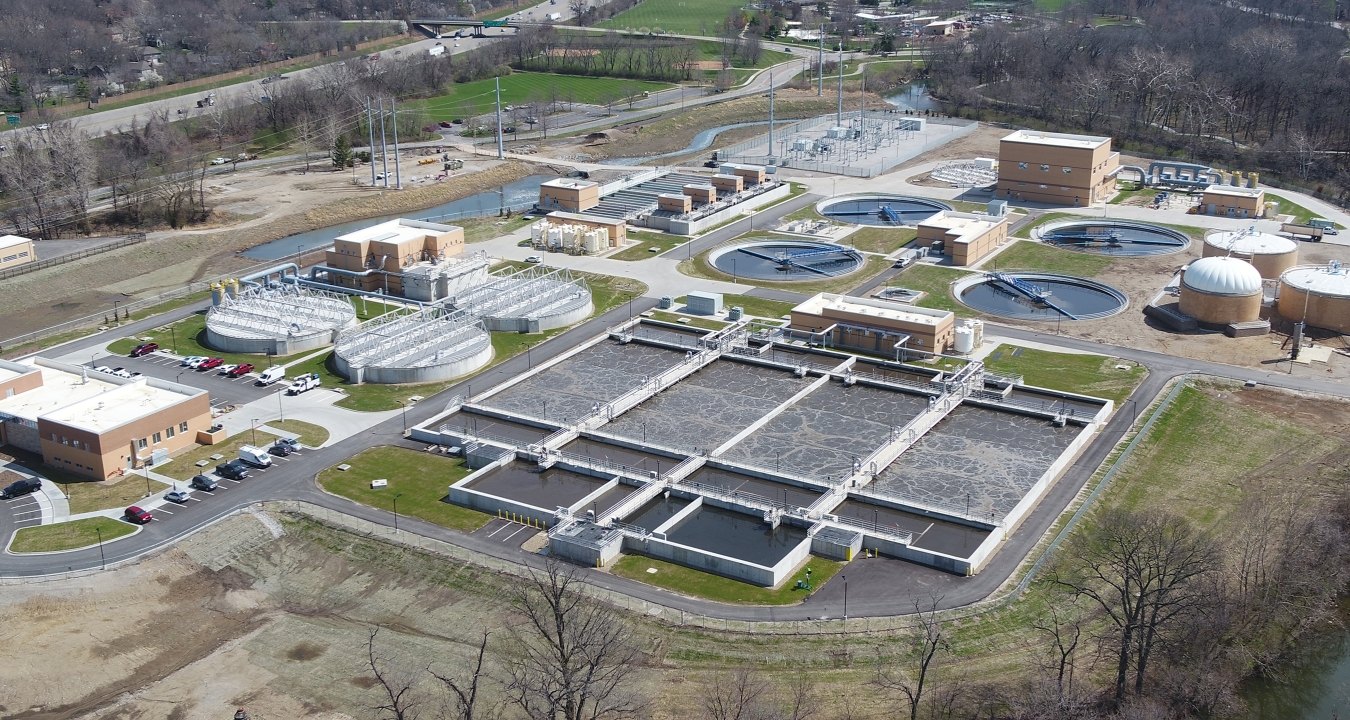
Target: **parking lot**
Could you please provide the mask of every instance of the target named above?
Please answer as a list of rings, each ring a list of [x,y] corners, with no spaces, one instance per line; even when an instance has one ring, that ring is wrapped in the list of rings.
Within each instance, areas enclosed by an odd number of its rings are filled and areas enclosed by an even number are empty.
[[[190,495],[185,503],[177,503],[165,499],[162,493],[140,505],[155,517],[183,514],[190,514],[194,504],[209,500],[216,494],[228,494],[234,490],[242,490],[246,486],[283,467],[290,462],[300,460],[307,450],[301,447],[287,456],[271,455],[272,467],[262,468],[248,465],[248,477],[242,480],[234,480],[222,477],[215,473],[215,465],[232,461],[238,458],[226,455],[197,470],[199,474],[208,475],[216,480],[218,484],[215,490],[206,490],[191,488],[187,482],[175,483],[174,489],[189,489]]]
[[[40,492],[30,494],[4,501],[6,508],[11,514],[11,519],[15,528],[27,527],[39,524],[42,518],[42,507],[49,500]]]
[[[238,378],[230,378],[215,369],[202,371],[195,370],[182,366],[179,357],[157,352],[138,358],[108,355],[93,358],[91,367],[100,365],[115,368],[121,367],[131,372],[138,372],[154,378],[180,383],[205,390],[210,394],[213,407],[220,407],[245,404],[284,391],[288,383],[284,381],[265,387],[256,386],[257,372]],[[259,372],[267,367],[265,358],[260,358]]]

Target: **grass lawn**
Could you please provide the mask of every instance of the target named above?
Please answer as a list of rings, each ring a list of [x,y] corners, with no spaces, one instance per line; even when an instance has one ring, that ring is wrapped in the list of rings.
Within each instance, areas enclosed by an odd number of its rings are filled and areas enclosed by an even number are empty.
[[[96,517],[61,523],[22,528],[16,532],[8,549],[15,553],[52,552],[77,549],[97,545],[100,539],[105,542],[135,533],[136,526],[113,518]]]
[[[324,490],[362,504],[392,512],[397,498],[399,514],[415,517],[462,532],[472,532],[487,523],[492,518],[487,514],[454,505],[447,501],[448,487],[472,472],[459,460],[398,447],[381,446],[366,450],[344,462],[352,467],[345,471],[332,467],[320,472],[316,480]],[[371,490],[370,480],[386,478],[389,486]]]
[[[774,300],[739,294],[723,294],[724,307],[730,308],[736,306],[742,307],[744,313],[751,316],[772,319],[777,319],[789,314],[795,303]],[[687,296],[681,296],[675,299],[675,304],[679,306],[687,303]]]
[[[272,420],[267,423],[268,426],[289,432],[296,433],[300,442],[308,447],[318,447],[329,439],[329,431],[324,427],[303,421],[293,420]]]
[[[42,473],[54,481],[60,483],[68,496],[70,512],[76,514],[100,510],[122,508],[135,504],[147,496],[147,481],[145,476],[131,471],[119,479],[101,482],[80,479],[73,482],[66,482],[67,478],[54,475],[45,466]],[[164,490],[167,485],[153,478],[149,480],[150,494]]]
[[[108,351],[113,354],[128,355],[132,349],[146,338],[159,344],[162,349],[183,356],[203,356],[220,357],[228,364],[235,364],[248,362],[266,368],[268,359],[266,355],[243,353],[228,353],[212,349],[205,344],[205,334],[206,317],[205,312],[199,312],[177,322],[147,331],[141,335],[119,339],[108,345]],[[273,357],[273,363],[284,361],[286,357]]]
[[[675,34],[715,36],[730,12],[741,9],[744,5],[743,0],[644,0],[632,8],[598,24],[599,27],[618,29],[645,29],[651,32],[662,32]]]
[[[634,245],[623,249],[609,256],[609,259],[628,261],[641,261],[658,255],[681,245],[691,240],[689,237],[662,233],[637,231],[632,231],[628,233],[628,239],[639,241]]]
[[[601,105],[644,92],[654,92],[672,87],[665,83],[613,78],[589,77],[527,72],[519,72],[501,77],[501,101],[503,105],[520,105],[557,99],[571,102]],[[421,111],[432,122],[483,115],[495,109],[494,78],[453,85],[450,93],[427,99],[408,102],[408,111]]]
[[[533,222],[535,217],[517,214],[507,218],[501,217],[468,218],[461,220],[455,220],[456,224],[464,229],[466,243],[475,243],[489,240],[509,234]]]
[[[1025,384],[1110,399],[1118,403],[1129,396],[1146,375],[1146,368],[1134,362],[1117,358],[1092,354],[1059,353],[1004,344],[997,347],[984,361],[987,368],[996,373],[1010,375],[1023,375]],[[1125,370],[1117,369],[1118,364],[1128,366]]]
[[[916,263],[903,271],[886,284],[893,287],[902,287],[927,293],[917,304],[921,307],[959,312],[969,312],[969,309],[957,301],[949,290],[952,283],[971,274],[963,270],[920,263]]]
[[[619,559],[610,569],[613,574],[653,585],[686,595],[726,603],[768,605],[782,605],[797,604],[821,587],[843,567],[844,563],[813,556],[778,589],[766,588],[660,560],[638,555],[628,555]],[[796,589],[797,582],[809,578],[811,590]],[[656,573],[647,572],[649,568],[657,569]],[[807,569],[812,571],[808,577]]]
[[[1274,193],[1266,192],[1266,202],[1272,201],[1276,202],[1278,206],[1277,212],[1280,214],[1292,215],[1296,223],[1305,224],[1314,217],[1320,217],[1319,215],[1308,209],[1284,197]],[[1337,225],[1344,230],[1344,226]]]
[[[917,229],[910,228],[862,227],[842,240],[840,244],[851,245],[860,251],[884,254],[888,254],[899,249],[913,240],[917,234]]]
[[[246,445],[268,447],[278,439],[276,435],[260,430],[249,429],[228,438],[223,442],[212,445],[200,445],[174,457],[168,462],[154,468],[154,472],[183,481],[188,481],[195,475],[214,471],[215,465],[237,459],[239,447]],[[197,468],[196,463],[205,459],[209,464]],[[214,460],[210,456],[220,454],[222,459]]]
[[[1258,474],[1273,482],[1308,484],[1312,480],[1287,471],[1264,473],[1261,468],[1276,465],[1276,458],[1288,457],[1291,467],[1334,451],[1341,439],[1321,433],[1298,415],[1288,418],[1259,410],[1232,399],[1232,388],[1200,384],[1184,388],[1141,444],[1110,494],[1115,503],[1138,510],[1167,508],[1187,515],[1202,525],[1213,525],[1226,517]]]
[[[985,269],[994,270],[1033,270],[1047,272],[1069,274],[1084,277],[1092,277],[1102,272],[1112,263],[1112,259],[1106,256],[1060,248],[1033,241],[1021,240],[994,257],[984,265]]]
[[[661,311],[652,311],[652,319],[666,322],[683,324],[692,327],[714,330],[718,330],[727,327],[728,323],[710,318],[696,317]],[[686,322],[680,323],[681,319]]]

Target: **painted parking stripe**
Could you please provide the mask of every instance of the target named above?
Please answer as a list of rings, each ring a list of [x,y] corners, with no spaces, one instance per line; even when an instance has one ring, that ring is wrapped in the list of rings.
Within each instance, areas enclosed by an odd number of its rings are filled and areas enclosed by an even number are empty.
[[[17,518],[24,515],[41,514],[42,510],[39,508],[32,510],[16,511],[12,514]]]
[[[174,513],[167,510],[165,506],[161,506],[151,511],[152,512],[162,512],[169,515],[173,515]]]
[[[521,525],[519,529],[502,539],[502,543],[507,543],[518,534],[523,531],[529,530],[528,526]]]
[[[509,522],[503,521],[503,524],[498,527],[488,534],[488,537],[494,537],[498,533],[510,527],[511,523]]]

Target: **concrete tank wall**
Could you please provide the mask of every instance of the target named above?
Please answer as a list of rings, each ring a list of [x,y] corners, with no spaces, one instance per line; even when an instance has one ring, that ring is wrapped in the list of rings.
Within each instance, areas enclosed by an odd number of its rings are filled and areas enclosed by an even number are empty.
[[[353,383],[396,384],[437,382],[451,379],[465,375],[481,368],[491,361],[494,352],[489,339],[480,350],[464,358],[447,363],[420,367],[383,367],[367,366],[355,371],[341,355],[333,353],[334,370]]]
[[[1278,314],[1288,321],[1295,322],[1305,319],[1306,306],[1306,322],[1313,327],[1344,333],[1350,333],[1350,297],[1311,293],[1281,279],[1277,307]]]
[[[1203,323],[1219,325],[1226,325],[1231,323],[1255,321],[1259,319],[1262,300],[1261,292],[1245,296],[1228,296],[1203,293],[1192,289],[1183,282],[1181,286],[1179,308],[1181,312]]]
[[[235,337],[213,329],[208,320],[205,339],[207,346],[223,352],[240,353],[254,353],[264,355],[284,356],[318,349],[331,345],[335,340],[338,330],[322,330],[307,335],[279,338]]]
[[[1203,244],[1202,257],[1223,256],[1230,256],[1247,261],[1260,272],[1262,278],[1271,279],[1277,278],[1284,272],[1297,264],[1297,252],[1248,254],[1225,249],[1207,242]]]

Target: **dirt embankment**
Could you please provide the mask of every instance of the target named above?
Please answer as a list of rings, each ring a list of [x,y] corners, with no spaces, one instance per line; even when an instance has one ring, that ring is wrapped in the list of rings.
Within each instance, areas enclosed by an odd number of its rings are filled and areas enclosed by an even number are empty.
[[[467,160],[465,173],[447,180],[415,186],[401,191],[382,191],[356,185],[346,173],[297,173],[291,170],[272,170],[216,176],[209,180],[207,191],[213,198],[213,204],[224,213],[248,219],[226,227],[152,233],[144,243],[13,278],[0,285],[0,337],[10,337],[111,308],[113,301],[147,296],[253,264],[237,256],[239,251],[282,237],[355,220],[418,210],[453,200],[539,172],[538,166],[519,161]],[[404,161],[403,177],[410,180],[418,172],[415,161]]]

